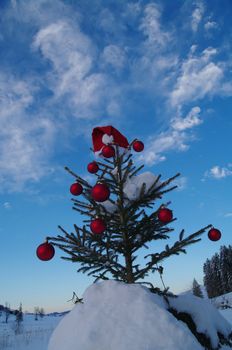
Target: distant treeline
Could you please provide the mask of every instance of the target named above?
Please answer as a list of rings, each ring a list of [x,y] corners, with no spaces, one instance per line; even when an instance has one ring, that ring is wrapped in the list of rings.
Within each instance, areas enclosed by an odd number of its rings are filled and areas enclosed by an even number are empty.
[[[203,281],[209,297],[210,298],[216,297],[227,293],[232,292],[232,246],[229,245],[228,247],[224,246],[220,246],[220,253],[216,253],[211,259],[207,259],[203,266],[204,277]]]

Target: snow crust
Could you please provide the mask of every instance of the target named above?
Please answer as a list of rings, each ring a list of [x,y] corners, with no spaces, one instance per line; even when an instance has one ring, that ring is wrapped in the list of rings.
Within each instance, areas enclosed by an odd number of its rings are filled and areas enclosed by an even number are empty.
[[[213,298],[212,299],[214,305],[218,308],[223,304],[221,303],[228,301],[228,303],[232,308],[232,292],[228,292],[230,293],[227,293],[223,295]]]
[[[100,204],[105,208],[107,212],[112,213],[116,211],[117,209],[117,205],[113,203],[108,200],[105,201]]]
[[[84,304],[76,304],[69,314],[66,315],[60,322],[50,338],[48,350],[133,350],[202,350],[203,348],[198,342],[185,323],[177,320],[172,314],[167,311],[168,306],[165,301],[161,296],[151,293],[148,288],[137,284],[129,284],[112,280],[109,280],[96,283],[87,288],[83,296]],[[228,335],[232,330],[231,326],[214,307],[208,302],[194,296],[179,296],[177,299],[169,298],[170,304],[178,310],[187,311],[192,314],[198,325],[198,331],[205,331],[216,346],[218,337],[215,334],[215,326],[223,335]]]
[[[170,305],[180,312],[186,312],[190,313],[197,327],[197,332],[206,334],[210,338],[212,345],[216,348],[218,344],[219,340],[217,333],[218,332],[222,333],[224,336],[228,336],[232,331],[232,327],[228,322],[209,301],[195,296],[195,295],[186,294],[180,296],[177,298],[169,298]]]
[[[131,178],[128,178],[125,184],[124,189],[124,193],[127,197],[130,200],[134,200],[138,198],[143,184],[144,183],[146,184],[145,193],[147,193],[150,188],[154,183],[157,179],[157,176],[156,176],[150,172],[145,172],[138,175],[136,175]],[[160,182],[158,182],[156,185],[157,188],[160,184]]]
[[[15,320],[15,316],[10,315],[8,323],[3,322],[4,316],[0,317],[0,350],[47,350],[48,342],[51,335],[55,327],[56,327],[62,316],[44,316],[42,320],[40,316],[36,322],[35,320],[35,316],[31,315],[23,314],[23,321],[18,334],[15,334],[15,329],[16,325]]]
[[[130,203],[131,200],[135,200],[139,198],[139,196],[143,183],[147,184],[146,185],[145,192],[146,194],[147,192],[157,179],[157,176],[156,176],[150,172],[144,172],[139,175],[135,175],[131,178],[128,177],[123,189],[124,195],[128,198],[125,198],[125,202],[126,204]],[[108,200],[105,201],[101,203],[105,208],[108,212],[112,213],[116,211],[117,209],[117,205],[112,203]],[[115,168],[112,172],[112,174],[116,174],[118,173],[117,168],[116,166]],[[158,187],[161,183],[158,181],[155,187]]]

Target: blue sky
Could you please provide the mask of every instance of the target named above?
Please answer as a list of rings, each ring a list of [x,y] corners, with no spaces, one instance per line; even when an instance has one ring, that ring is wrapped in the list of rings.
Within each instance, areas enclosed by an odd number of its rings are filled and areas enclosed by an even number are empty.
[[[231,13],[232,5],[230,0],[215,1],[103,1],[14,0],[0,2],[0,239],[0,305],[9,302],[14,309],[22,302],[25,310],[31,311],[36,306],[44,307],[46,312],[71,308],[71,304],[66,302],[74,291],[80,296],[93,281],[92,277],[76,272],[78,265],[61,260],[62,253],[57,250],[55,258],[48,262],[40,262],[35,255],[36,247],[43,242],[45,235],[53,236],[59,233],[57,226],[61,225],[68,231],[72,230],[74,222],[81,227],[83,218],[73,210],[69,188],[74,179],[62,169],[67,165],[82,177],[92,181],[86,169],[87,164],[95,158],[89,149],[92,145],[91,133],[95,126],[113,125],[130,140],[138,138],[144,142],[145,148],[142,153],[133,155],[137,164],[145,164],[144,171],[161,174],[164,180],[180,171],[179,189],[166,195],[164,202],[171,200],[171,207],[177,220],[172,226],[176,229],[171,235],[170,240],[152,245],[154,250],[161,251],[166,243],[174,243],[183,227],[190,234],[211,223],[223,233],[219,242],[210,242],[206,233],[200,242],[187,248],[187,255],[174,256],[163,262],[165,283],[172,291],[177,293],[189,288],[194,277],[202,284],[203,263],[223,246],[231,244],[232,207],[231,202],[231,181],[232,177],[231,142],[232,121],[231,116],[232,88]],[[151,274],[147,280],[162,287],[156,274]],[[144,262],[142,256],[149,253],[141,251],[140,263]]]

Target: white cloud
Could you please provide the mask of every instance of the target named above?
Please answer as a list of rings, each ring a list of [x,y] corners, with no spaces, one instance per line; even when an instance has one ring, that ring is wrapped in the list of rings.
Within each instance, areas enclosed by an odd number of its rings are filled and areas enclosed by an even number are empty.
[[[4,202],[3,205],[4,209],[8,210],[12,208],[12,205],[8,202]]]
[[[118,46],[116,45],[109,45],[105,47],[102,54],[102,59],[104,63],[109,64],[113,67],[117,69],[119,69],[123,68],[126,62],[126,58],[125,51]]]
[[[217,54],[218,51],[216,51],[218,50],[212,47],[207,47],[209,48],[204,49],[202,53],[202,60],[206,62],[208,62],[211,57]]]
[[[232,96],[232,85],[231,81],[227,81],[229,82],[224,82],[222,83],[220,88],[218,92],[219,92],[219,95],[223,96],[228,97]]]
[[[170,55],[166,54],[168,55],[156,56],[152,64],[152,68],[151,66],[153,72],[156,71],[160,72],[161,71],[168,70],[172,69],[177,66],[178,62],[178,57],[175,55]]]
[[[171,30],[168,29],[162,25],[162,7],[155,3],[151,3],[142,7],[138,28],[142,35],[143,41],[139,40],[138,44],[136,44],[136,48],[129,47],[127,51],[128,61],[130,64],[130,83],[134,88],[146,91],[148,94],[152,94],[154,96],[164,96],[167,92],[167,86],[169,87],[179,63],[179,57],[175,50],[170,50],[170,45],[176,40]],[[134,53],[136,54],[131,58],[130,53]]]
[[[125,12],[121,15],[123,16],[128,20],[129,18],[129,21],[132,21],[138,17],[141,12],[141,4],[139,2],[135,3],[131,2],[126,4]]]
[[[211,20],[207,21],[204,25],[205,30],[208,31],[212,29],[216,29],[218,26],[218,24],[214,21],[209,21]]]
[[[145,164],[152,165],[164,160],[167,158],[162,154],[164,153],[171,150],[178,150],[183,151],[188,149],[188,146],[184,143],[187,139],[185,133],[181,133],[177,131],[171,130],[170,131],[162,133],[159,135],[154,137],[150,142],[148,146],[140,156],[139,155],[139,160],[143,160]]]
[[[232,212],[228,212],[230,213],[227,213],[223,216],[226,217],[232,217]]]
[[[173,185],[177,185],[178,186],[177,190],[180,191],[184,190],[185,188],[186,190],[187,184],[187,178],[183,176],[181,177],[180,177],[174,180]]]
[[[197,105],[195,108],[194,106],[185,118],[175,118],[171,123],[173,129],[176,130],[182,131],[188,129],[189,129],[202,123],[202,121],[199,117],[199,114],[201,110]]]
[[[209,95],[212,95],[220,91],[221,87],[220,86],[223,76],[223,69],[218,65],[210,61],[211,57],[217,53],[216,49],[211,48],[207,48],[202,52],[201,56],[197,57],[193,57],[191,54],[182,64],[180,74],[178,78],[175,86],[170,95],[170,102],[173,107],[177,107],[183,104],[191,102],[195,100],[201,99]]]
[[[197,45],[195,44],[191,46],[190,49],[190,54],[194,54],[197,48]]]
[[[221,179],[232,175],[232,171],[229,169],[225,167],[214,166],[208,171],[205,174],[206,177],[211,177],[217,179]]]
[[[196,8],[194,10],[192,14],[191,26],[194,33],[195,32],[199,29],[198,28],[200,23],[202,19],[204,12],[204,7],[202,3],[198,3]]]
[[[110,32],[114,31],[115,26],[116,22],[115,16],[114,15],[109,9],[106,8],[102,10],[99,17],[99,23],[100,27],[106,31],[106,32]]]
[[[47,162],[51,152],[50,148],[53,141],[54,133],[54,124],[42,115],[35,116],[31,111],[27,113],[27,109],[32,106],[34,99],[33,95],[35,90],[34,85],[25,79],[23,81],[2,73],[0,73],[0,97],[1,101],[0,120],[0,170],[1,168],[0,179],[1,191],[7,190],[12,192],[23,190],[25,182],[37,181],[51,170]]]
[[[161,27],[160,19],[161,15],[161,13],[160,9],[157,4],[153,3],[147,4],[144,10],[144,15],[141,22],[139,29],[142,31],[146,38],[146,44],[148,47],[149,45],[151,50],[157,49],[157,47],[161,48],[167,46],[171,38],[170,33],[164,31]]]
[[[162,133],[151,137],[146,148],[144,149],[143,154],[140,155],[138,159],[142,161],[146,164],[151,165],[165,160],[166,158],[163,154],[167,152],[172,150],[179,151],[186,151],[189,147],[188,142],[191,141],[192,137],[186,130],[191,129],[196,126],[203,122],[197,117],[200,112],[200,108],[196,106],[197,107],[192,108],[185,118],[175,118],[170,124],[168,131]]]
[[[5,19],[11,19],[15,20],[19,23],[24,23],[38,27],[44,26],[50,23],[56,19],[59,19],[64,17],[71,18],[70,7],[65,5],[63,1],[57,0],[35,0],[37,1],[31,0],[13,0],[8,8],[6,8],[6,14]],[[72,19],[75,15],[78,19],[79,14],[76,11],[75,14],[72,13]]]
[[[75,27],[64,21],[60,21],[49,25],[39,31],[35,37],[33,45],[34,49],[39,49],[45,59],[49,60],[53,66],[53,70],[49,72],[48,79],[48,84],[53,91],[56,100],[63,98],[68,106],[72,106],[73,113],[79,118],[95,118],[96,109],[105,104],[106,105],[110,99],[113,88],[109,88],[110,82],[105,74],[93,71],[94,63],[97,59],[97,55],[89,37],[82,33],[76,24]]]

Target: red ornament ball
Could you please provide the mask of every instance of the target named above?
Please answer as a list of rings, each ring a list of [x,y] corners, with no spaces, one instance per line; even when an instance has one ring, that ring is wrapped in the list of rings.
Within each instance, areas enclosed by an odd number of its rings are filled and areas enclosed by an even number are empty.
[[[91,193],[93,199],[98,202],[102,202],[106,201],[109,197],[110,195],[110,191],[106,184],[97,184],[92,188]]]
[[[55,249],[54,249],[53,245],[47,242],[45,242],[37,247],[36,253],[38,258],[43,261],[47,261],[52,259],[55,253]]]
[[[87,170],[91,173],[96,173],[99,169],[97,162],[93,161],[94,162],[89,163],[87,167]]]
[[[161,208],[158,213],[158,217],[161,222],[166,223],[170,222],[172,220],[173,216],[172,210],[171,210],[167,208]]]
[[[110,158],[114,156],[115,154],[115,150],[112,146],[106,145],[108,146],[104,146],[102,150],[102,155],[106,158]]]
[[[70,187],[70,190],[71,194],[76,196],[81,194],[83,192],[83,188],[82,185],[76,182],[77,183],[73,183]]]
[[[106,230],[106,226],[104,221],[102,219],[98,218],[96,219],[95,219],[91,222],[90,227],[91,231],[96,234],[100,234],[104,232]]]
[[[208,238],[212,241],[216,241],[220,239],[221,237],[221,232],[217,229],[213,228],[209,230],[208,234]]]
[[[133,148],[136,152],[140,152],[143,151],[144,147],[144,146],[143,142],[142,142],[138,140],[134,142],[133,143]]]

